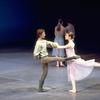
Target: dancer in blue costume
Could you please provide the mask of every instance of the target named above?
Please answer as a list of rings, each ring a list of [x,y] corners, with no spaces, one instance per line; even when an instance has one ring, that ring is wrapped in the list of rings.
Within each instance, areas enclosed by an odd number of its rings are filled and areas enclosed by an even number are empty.
[[[62,45],[60,46],[64,45],[64,31],[63,22],[60,18],[58,21],[58,24],[55,28],[55,37],[54,42],[56,42],[60,45]],[[52,55],[52,56],[59,57],[64,57],[65,56],[65,52],[64,49],[59,49],[53,48]],[[65,66],[61,60],[59,65],[59,62],[60,61],[57,61],[57,65],[55,66],[59,67],[60,66],[58,65],[63,66],[61,67]]]

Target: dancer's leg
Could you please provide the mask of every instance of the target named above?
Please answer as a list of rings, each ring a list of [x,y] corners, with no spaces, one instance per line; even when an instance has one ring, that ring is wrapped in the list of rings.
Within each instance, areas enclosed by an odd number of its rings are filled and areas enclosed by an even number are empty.
[[[58,49],[56,49],[56,57],[59,57],[57,56],[58,54]],[[59,61],[57,61],[57,65],[55,66],[59,67]]]
[[[39,81],[39,90],[38,91],[40,92],[44,92],[43,87],[44,82],[46,77],[48,73],[48,64],[47,63],[43,63],[42,66],[43,72],[40,80]]]
[[[73,89],[69,90],[69,92],[76,93],[76,83],[72,75],[69,77],[71,78],[72,88]]]
[[[55,66],[59,67],[59,61],[57,61],[57,65]]]
[[[43,63],[42,66],[43,74],[42,72],[41,80],[44,81],[48,73],[48,64],[47,63]]]
[[[58,57],[44,57],[39,60],[43,63],[49,63],[57,61],[64,61],[74,59],[80,58],[80,56],[74,56],[70,57],[64,57],[66,58]]]
[[[65,58],[55,57],[44,57],[40,59],[42,63],[49,63],[57,61],[65,61]]]
[[[69,92],[76,93],[76,85],[75,80],[73,75],[74,71],[73,65],[71,68],[70,66],[70,72],[69,72],[72,85],[72,89],[70,90],[69,91]]]
[[[61,60],[60,62],[60,66],[63,67],[65,66]]]
[[[61,60],[60,62],[60,66],[63,67],[65,66]],[[60,50],[60,58],[62,54],[62,49],[58,49]]]

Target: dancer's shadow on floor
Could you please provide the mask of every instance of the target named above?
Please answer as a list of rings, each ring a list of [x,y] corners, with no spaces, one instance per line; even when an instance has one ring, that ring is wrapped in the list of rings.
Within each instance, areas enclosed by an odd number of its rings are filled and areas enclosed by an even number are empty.
[[[82,92],[87,93],[100,93],[100,84],[93,84],[95,85],[90,85],[81,90],[80,90],[76,92],[81,92],[84,93]]]
[[[10,90],[7,91],[10,92],[15,93],[26,92],[39,93],[41,92],[38,92],[38,88],[36,87],[21,87],[23,88],[18,88]],[[44,92],[47,92],[51,90],[53,88],[49,87],[44,87],[44,90],[47,90]]]

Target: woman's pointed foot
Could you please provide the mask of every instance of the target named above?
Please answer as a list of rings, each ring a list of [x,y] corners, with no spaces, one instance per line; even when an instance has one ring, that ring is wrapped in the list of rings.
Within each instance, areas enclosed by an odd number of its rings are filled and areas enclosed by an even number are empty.
[[[72,90],[74,89],[70,90],[69,91],[69,92],[74,93],[76,93],[76,90]]]

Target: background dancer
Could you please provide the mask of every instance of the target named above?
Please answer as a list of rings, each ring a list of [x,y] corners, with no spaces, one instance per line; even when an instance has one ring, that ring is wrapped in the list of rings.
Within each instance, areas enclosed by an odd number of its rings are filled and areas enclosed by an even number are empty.
[[[60,19],[59,18],[57,26],[55,27],[54,36],[55,34],[54,42],[56,42],[60,45],[64,45],[64,39],[65,33],[63,25],[63,21],[64,20]],[[65,57],[65,51],[66,50],[62,49],[53,48],[52,53],[53,56],[58,57]],[[55,66],[59,67],[59,65],[62,67],[64,67],[65,66],[61,60],[59,64],[59,60],[58,62],[57,60],[57,65]]]

